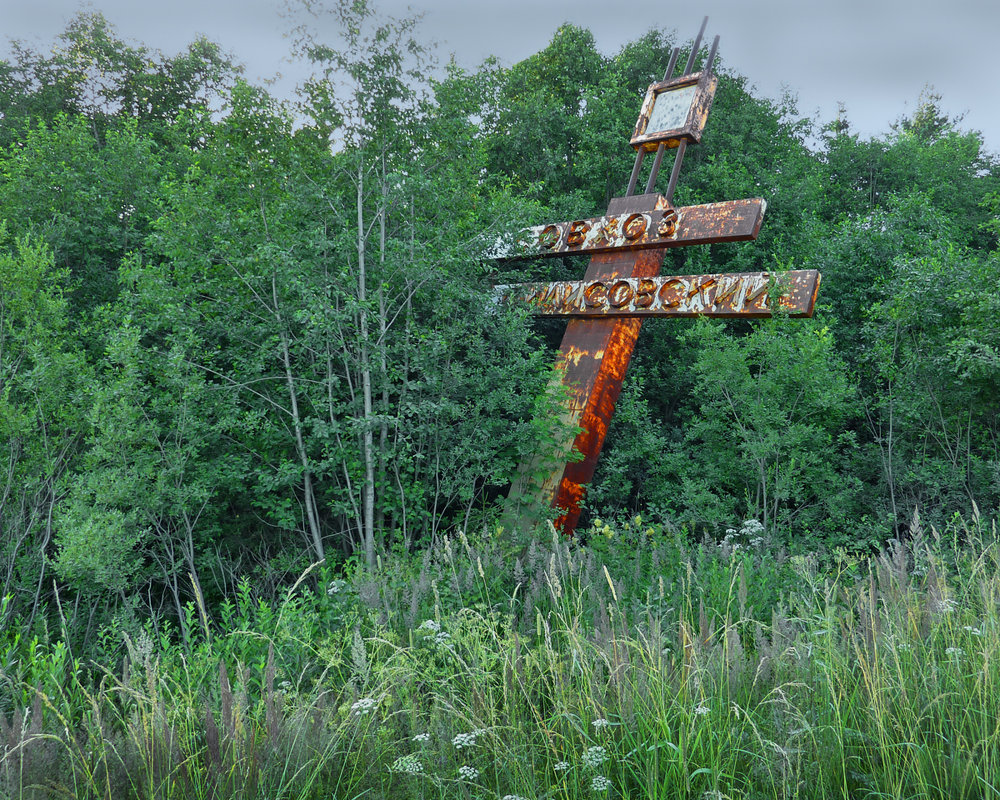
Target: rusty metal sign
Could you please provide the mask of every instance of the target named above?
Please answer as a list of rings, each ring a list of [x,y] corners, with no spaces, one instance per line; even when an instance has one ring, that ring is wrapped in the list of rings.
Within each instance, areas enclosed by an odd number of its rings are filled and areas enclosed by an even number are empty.
[[[717,84],[711,70],[719,39],[717,35],[701,72],[692,71],[707,21],[705,17],[681,76],[672,77],[680,49],[675,47],[661,82],[650,85],[631,143],[638,152],[625,196],[612,199],[605,216],[529,228],[517,257],[561,256],[587,253],[591,258],[583,280],[498,287],[507,298],[528,301],[540,315],[569,317],[557,364],[562,409],[553,452],[538,454],[522,466],[509,492],[506,519],[515,525],[531,518],[526,509],[543,503],[560,510],[555,524],[571,535],[579,519],[587,483],[591,482],[643,318],[684,316],[765,317],[780,307],[791,316],[811,316],[821,278],[816,270],[801,270],[775,275],[766,272],[658,277],[666,249],[680,246],[756,239],[767,205],[759,198],[674,208],[672,199],[687,144],[700,142]],[[662,158],[669,145],[676,152],[667,190],[662,196],[654,190]],[[634,194],[646,151],[657,152],[643,195]],[[570,458],[572,450],[583,456],[578,461]]]
[[[662,195],[644,195],[633,198],[637,201],[626,213],[605,215],[601,217],[537,226],[527,229],[521,243],[523,257],[561,256],[575,254],[588,254],[629,249],[664,248],[709,243],[755,240],[759,232],[767,202],[759,198],[706,204],[675,209],[666,204]],[[642,209],[643,201],[649,202],[649,209]]]
[[[774,275],[766,272],[679,276],[602,278],[588,281],[565,281],[550,283],[535,283],[501,287],[505,300],[528,302],[536,316],[595,318],[612,316],[621,317],[770,317],[778,306],[791,317],[812,317],[821,275],[817,270],[795,270]]]

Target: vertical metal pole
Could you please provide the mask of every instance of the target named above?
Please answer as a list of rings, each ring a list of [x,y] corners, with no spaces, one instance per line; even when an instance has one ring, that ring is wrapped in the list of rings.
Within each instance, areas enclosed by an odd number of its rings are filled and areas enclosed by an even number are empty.
[[[704,18],[700,29],[691,50],[689,56],[684,72],[684,74],[689,74],[693,67],[698,50],[706,28],[707,27],[708,17],[704,17]]]
[[[666,201],[672,205],[672,200],[678,179],[681,165],[686,148],[687,143],[687,139],[682,139],[679,144],[668,185],[665,195]]]
[[[631,196],[634,192],[635,188],[641,168],[645,150],[641,146],[637,152],[633,169],[629,181],[625,196]]]
[[[708,75],[711,74],[712,69],[718,46],[720,38],[718,34],[714,38],[712,46],[708,57],[702,70]]]
[[[585,457],[580,462],[564,462],[560,456],[550,465],[539,459],[524,465],[508,496],[508,513],[514,513],[533,498],[546,497],[563,512],[555,524],[571,535],[579,518],[586,487],[592,479],[625,374],[641,325],[640,318],[609,318],[596,320],[570,320],[560,350],[561,382],[567,392],[563,420],[582,429],[576,436],[567,435],[561,449],[568,453],[574,448]],[[593,255],[584,280],[651,277],[659,273],[664,253],[661,249]],[[687,141],[680,140],[665,200],[657,200],[656,209],[668,207],[675,189]],[[645,151],[639,147],[625,196],[631,196],[635,190]],[[683,74],[689,74],[694,65],[708,20],[705,16]],[[655,183],[666,146],[660,142],[646,190],[650,194]],[[607,213],[620,215],[633,210],[623,198],[614,198]],[[663,81],[672,78],[679,54],[679,47],[674,47]],[[710,71],[719,39],[717,35],[705,66],[706,72]],[[546,473],[539,482],[538,472]]]
[[[667,202],[672,204],[673,195],[675,190],[687,144],[687,140],[681,140],[678,146],[667,189],[665,195]],[[703,20],[702,25],[693,45],[686,64],[684,74],[690,74],[695,62],[697,54],[708,20],[707,15]],[[657,153],[657,158],[654,165],[646,191],[648,193],[653,191],[653,185],[657,176],[665,145],[660,143]],[[719,41],[718,34],[714,39],[705,68],[706,72],[710,71],[716,52]]]
[[[655,159],[650,174],[645,191],[647,194],[653,191],[654,187],[665,150],[665,142],[660,142],[657,149]]]
[[[664,74],[663,80],[665,81],[670,79],[674,70],[679,53],[679,47],[675,47],[673,50]]]
[[[645,191],[647,194],[652,192],[661,166],[663,157],[665,150],[665,143],[660,143],[657,149],[655,158],[647,184]],[[663,81],[669,80],[673,73],[679,54],[679,47],[674,47],[666,69],[664,73]],[[706,16],[703,26],[708,21]]]

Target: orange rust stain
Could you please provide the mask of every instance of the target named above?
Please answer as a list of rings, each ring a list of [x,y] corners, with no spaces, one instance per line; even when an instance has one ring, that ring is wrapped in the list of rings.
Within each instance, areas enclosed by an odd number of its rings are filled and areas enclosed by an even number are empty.
[[[575,367],[579,366],[581,359],[588,355],[586,351],[579,348],[574,345],[570,345],[565,351],[563,355],[564,363],[571,364]]]

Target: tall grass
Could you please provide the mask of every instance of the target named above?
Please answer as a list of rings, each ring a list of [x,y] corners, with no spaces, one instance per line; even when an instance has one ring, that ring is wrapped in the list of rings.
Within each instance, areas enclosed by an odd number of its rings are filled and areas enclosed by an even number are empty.
[[[959,518],[943,535],[914,523],[907,539],[866,560],[846,554],[788,556],[764,541],[751,523],[718,542],[691,543],[675,532],[636,520],[591,528],[586,546],[556,538],[513,549],[498,535],[450,538],[419,557],[389,559],[377,575],[316,569],[278,604],[261,603],[246,584],[199,639],[182,642],[166,633],[126,637],[120,665],[80,665],[51,645],[38,647],[7,694],[12,713],[0,713],[0,793],[12,797],[149,798],[843,798],[868,797],[981,798],[1000,796],[1000,559],[996,527],[982,525],[977,515],[968,525]]]

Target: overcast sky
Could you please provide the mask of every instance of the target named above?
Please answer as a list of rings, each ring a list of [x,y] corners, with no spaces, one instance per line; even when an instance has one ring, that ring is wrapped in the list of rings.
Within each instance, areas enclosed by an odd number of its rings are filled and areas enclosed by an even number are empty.
[[[800,112],[828,121],[836,117],[838,102],[844,102],[852,129],[867,137],[887,132],[892,121],[912,111],[925,85],[943,96],[942,107],[952,116],[965,113],[962,128],[982,131],[989,151],[1000,152],[1000,82],[994,58],[1000,39],[1000,0],[952,0],[946,3],[911,0],[691,0],[684,4],[650,0],[422,0],[374,0],[376,7],[393,16],[405,15],[408,9],[423,12],[422,37],[436,42],[442,59],[453,53],[461,65],[472,69],[491,54],[510,65],[546,46],[558,25],[568,21],[593,31],[600,49],[608,55],[654,26],[676,31],[685,41],[694,37],[704,14],[710,17],[706,38],[721,35],[720,54],[728,66],[747,76],[759,93],[776,99],[785,85],[799,96]],[[301,75],[286,58],[290,42],[284,35],[290,24],[278,14],[283,0],[95,0],[86,6],[75,0],[0,0],[0,52],[6,52],[7,39],[16,38],[47,48],[79,9],[101,10],[122,36],[173,55],[200,33],[217,42],[245,66],[252,82],[283,75],[272,91],[289,94]]]

